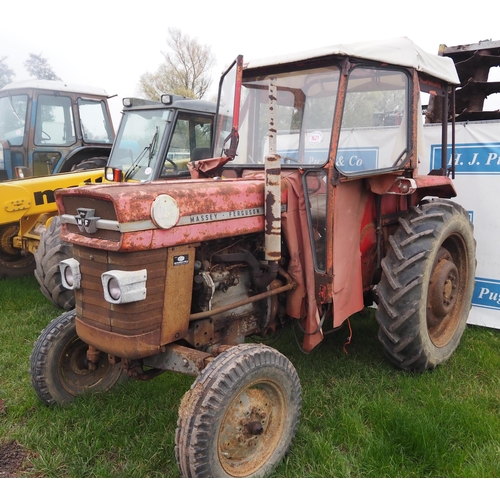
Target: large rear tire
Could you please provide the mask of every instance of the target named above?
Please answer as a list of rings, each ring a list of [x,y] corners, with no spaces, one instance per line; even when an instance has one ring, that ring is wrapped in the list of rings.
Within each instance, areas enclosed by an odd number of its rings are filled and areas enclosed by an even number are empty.
[[[299,424],[301,405],[301,387],[296,371],[288,359],[272,348],[258,344],[243,344],[229,349],[220,355],[204,369],[183,398],[180,406],[175,451],[181,473],[186,477],[263,477],[269,475],[289,450]]]
[[[59,216],[52,217],[52,219],[46,231],[42,233],[39,245],[35,253],[35,259],[36,267],[34,273],[44,296],[55,305],[65,310],[70,310],[74,308],[75,302],[74,291],[68,289],[63,286],[59,267],[59,263],[63,260],[73,256],[71,244],[61,240],[60,236],[61,220]]]
[[[106,391],[113,387],[120,379],[124,373],[120,364],[111,364],[105,353],[100,353],[99,359],[93,368],[88,362],[87,357],[88,346],[77,335],[75,325],[76,312],[72,310],[64,313],[49,324],[41,333],[35,344],[30,360],[30,370],[32,386],[40,400],[48,406],[57,404],[62,405],[72,402],[76,396],[91,391]]]
[[[382,263],[383,274],[377,290],[379,300],[376,316],[380,326],[379,338],[390,361],[402,369],[418,372],[433,368],[449,359],[459,345],[471,307],[476,263],[473,229],[467,212],[457,204],[447,200],[436,200],[412,209],[408,216],[400,220],[400,226],[390,239],[390,246]]]

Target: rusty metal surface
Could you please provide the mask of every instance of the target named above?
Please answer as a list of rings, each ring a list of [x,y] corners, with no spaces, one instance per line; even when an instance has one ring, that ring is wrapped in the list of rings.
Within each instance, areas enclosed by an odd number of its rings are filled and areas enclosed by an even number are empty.
[[[189,325],[189,316],[191,309],[191,305],[195,259],[195,247],[190,246],[168,248],[166,263],[166,279],[164,293],[161,344],[164,345],[172,342],[177,338],[184,337]]]
[[[288,410],[285,397],[281,388],[271,379],[262,378],[254,381],[248,385],[233,399],[223,417],[218,435],[217,446],[220,462],[225,471],[233,477],[242,477],[249,476],[267,462],[282,438]]]
[[[190,179],[183,181],[161,181],[144,184],[113,184],[63,190],[57,193],[57,202],[61,214],[67,214],[69,209],[74,212],[86,204],[88,208],[95,208],[95,216],[102,218],[113,217],[113,210],[118,224],[126,225],[137,224],[137,231],[124,232],[99,230],[93,234],[79,233],[76,228],[71,229],[69,224],[63,224],[61,235],[63,239],[74,244],[116,251],[128,252],[163,247],[181,245],[262,231],[264,227],[264,183],[262,179],[195,180]],[[179,208],[181,219],[185,218],[189,227],[180,224],[170,229],[155,228],[151,218],[151,206],[155,199],[162,194],[167,194],[174,199]],[[199,192],[204,194],[201,198]]]
[[[483,111],[485,100],[491,95],[500,92],[500,81],[490,81],[490,69],[500,66],[500,41],[484,40],[476,43],[453,46],[440,45],[439,54],[453,59],[461,84],[456,93],[456,121],[498,119],[500,115],[500,110]]]
[[[211,359],[213,359],[212,354],[183,346],[175,344],[167,345],[165,350],[160,353],[148,357],[143,360],[144,365],[162,370],[166,370],[191,375],[198,375],[202,369],[206,366]]]
[[[241,306],[246,304],[253,303],[278,294],[294,289],[298,285],[292,281],[278,288],[274,288],[268,291],[255,295],[249,297],[240,301],[228,304],[215,309],[198,313],[191,314],[190,319],[191,321],[195,321],[219,314]]]
[[[76,322],[76,330],[79,338],[87,344],[92,346],[100,351],[113,356],[126,359],[140,359],[160,352],[160,330],[151,331],[130,336],[126,336],[105,330],[92,325],[88,322],[81,320],[77,315]]]
[[[281,257],[281,159],[279,155],[271,155],[266,157],[265,164],[265,225],[264,229],[265,237],[265,258],[269,261],[278,261]]]
[[[74,257],[80,262],[81,280],[81,288],[75,291],[75,306],[79,317],[101,329],[132,336],[142,332],[159,330],[161,326],[166,266],[166,249],[128,254],[109,253],[105,251],[74,246],[73,251]],[[148,274],[146,300],[128,304],[111,304],[105,301],[101,278],[102,273],[115,269],[130,271],[146,269]]]

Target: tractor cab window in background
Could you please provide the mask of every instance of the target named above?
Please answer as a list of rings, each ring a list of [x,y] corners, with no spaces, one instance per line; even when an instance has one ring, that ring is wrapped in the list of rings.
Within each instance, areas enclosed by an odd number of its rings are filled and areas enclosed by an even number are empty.
[[[211,157],[212,125],[212,120],[210,116],[191,113],[176,112],[171,109],[158,108],[156,109],[135,109],[129,112],[125,112],[108,162],[109,166],[123,170],[125,180],[147,181],[163,177],[178,176],[188,174],[187,162]]]
[[[112,144],[113,140],[112,127],[107,113],[104,101],[79,98],[78,103],[82,132],[83,142]]]
[[[76,140],[74,121],[71,99],[69,97],[48,95],[40,95],[38,99],[38,104],[36,116],[34,141],[36,146],[68,146],[74,144]]]
[[[263,164],[269,152],[268,142],[270,122],[271,118],[277,131],[276,151],[281,157],[282,163],[294,166],[308,167],[324,165],[329,160],[330,141],[340,73],[338,66],[254,77],[244,77],[242,85],[239,127],[240,144],[238,150],[238,154],[233,163],[240,164]],[[270,105],[269,98],[269,89],[271,77],[276,88],[277,102]]]
[[[109,166],[121,169],[124,173],[126,180],[150,180],[152,176],[154,163],[158,152],[158,146],[162,141],[167,124],[171,119],[172,110],[158,108],[160,109],[135,110],[131,112],[124,112],[115,142],[108,161]]]
[[[350,72],[344,108],[341,131],[336,160],[336,167],[347,176],[360,175],[375,171],[401,168],[409,153],[408,121],[409,113],[409,76],[405,71],[391,69],[357,66]]]
[[[7,96],[0,98],[0,139],[8,141],[11,146],[21,146],[24,140],[26,119],[28,96],[24,94],[19,95]]]
[[[188,173],[187,163],[192,161],[211,158],[212,123],[212,118],[200,115],[186,114],[180,113],[176,121],[167,153],[165,163],[161,173],[161,177],[167,177],[173,175],[182,175],[181,172]]]

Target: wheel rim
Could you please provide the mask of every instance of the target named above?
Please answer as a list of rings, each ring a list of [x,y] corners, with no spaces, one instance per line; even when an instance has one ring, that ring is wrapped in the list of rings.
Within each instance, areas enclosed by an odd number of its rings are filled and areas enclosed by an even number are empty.
[[[61,355],[60,362],[58,368],[60,381],[65,390],[70,394],[75,396],[101,384],[104,379],[112,372],[112,366],[107,359],[105,361],[101,359],[94,369],[89,369],[88,365],[87,356],[88,345],[76,337],[66,346]]]
[[[268,461],[281,440],[286,419],[286,404],[283,390],[274,382],[267,379],[262,379],[247,386],[232,400],[224,415],[219,431],[218,442],[218,453],[220,462],[225,472],[232,476],[241,477],[250,476]]]
[[[454,235],[446,240],[445,245],[440,248],[437,254],[429,283],[427,302],[427,323],[429,335],[432,342],[438,348],[447,345],[453,337],[462,317],[462,308],[465,298],[469,271],[467,263],[467,256],[465,243],[459,235]]]
[[[31,253],[26,253],[13,246],[13,239],[19,234],[19,227],[16,225],[11,225],[0,229],[0,266],[8,276],[11,272],[13,276],[19,275],[19,271],[23,274],[31,274],[34,261],[34,257]]]

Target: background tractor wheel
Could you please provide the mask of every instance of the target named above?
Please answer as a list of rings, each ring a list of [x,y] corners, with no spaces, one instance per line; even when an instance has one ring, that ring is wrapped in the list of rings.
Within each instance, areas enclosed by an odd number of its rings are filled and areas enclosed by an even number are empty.
[[[0,279],[7,278],[15,278],[32,275],[35,268],[35,260],[33,254],[24,252],[13,246],[13,241],[19,232],[19,224],[9,224],[11,225],[0,226]]]
[[[301,387],[296,371],[288,359],[277,351],[261,344],[243,344],[228,349],[205,368],[183,398],[180,406],[175,451],[178,464],[182,474],[186,477],[266,477],[282,459],[290,447],[299,423],[301,406]]]
[[[383,276],[377,288],[379,300],[376,316],[380,326],[379,338],[389,359],[400,368],[417,372],[433,368],[447,360],[459,345],[471,307],[476,263],[473,229],[467,213],[462,207],[448,200],[436,200],[413,209],[408,216],[400,220],[400,226],[390,239],[390,246],[382,262]]]
[[[102,353],[98,362],[93,368],[89,364],[86,357],[88,346],[76,335],[75,320],[75,310],[64,313],[49,324],[41,333],[35,344],[30,360],[31,365],[30,370],[32,386],[40,400],[47,405],[59,404],[63,405],[69,403],[78,395],[90,391],[106,391],[113,387],[120,379],[124,372],[119,364],[111,364],[106,354]]]
[[[66,289],[62,284],[61,275],[59,268],[59,262],[73,256],[71,244],[61,240],[60,236],[61,220],[59,216],[54,216],[51,221],[48,228],[41,234],[40,243],[35,253],[35,258],[36,268],[34,274],[40,286],[40,290],[47,299],[57,306],[65,310],[71,310],[75,305],[74,291]]]
[[[86,170],[99,168],[103,168],[107,166],[108,157],[92,157],[88,158],[73,166],[72,165],[71,171],[82,170]]]

